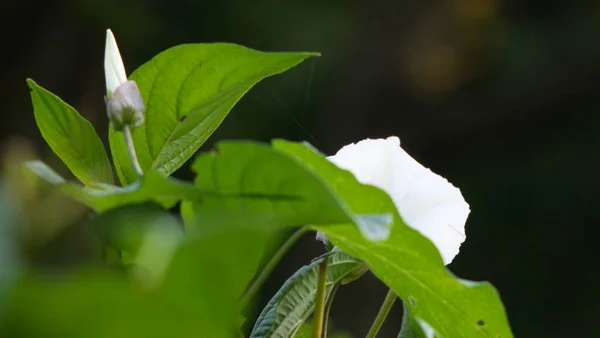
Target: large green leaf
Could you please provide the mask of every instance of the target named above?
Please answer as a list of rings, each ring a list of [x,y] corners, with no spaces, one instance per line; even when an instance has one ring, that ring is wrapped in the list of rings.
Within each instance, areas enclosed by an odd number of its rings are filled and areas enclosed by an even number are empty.
[[[319,265],[323,260],[328,259],[327,274],[327,287],[344,280],[347,276],[362,272],[364,272],[364,263],[340,251],[326,254],[300,269],[290,277],[262,311],[251,333],[250,338],[264,338],[269,337],[284,338],[293,337],[314,309]]]
[[[32,161],[25,163],[25,167],[41,178],[46,182],[55,186],[71,198],[84,204],[98,212],[102,212],[125,205],[154,201],[166,207],[171,207],[181,199],[196,200],[202,198],[203,193],[196,186],[163,175],[153,171],[149,171],[135,183],[125,187],[119,187],[111,185],[95,185],[91,187],[84,187],[76,183],[67,181],[41,161]]]
[[[227,141],[218,143],[218,151],[200,154],[194,161],[192,168],[197,174],[195,184],[206,191],[215,193],[213,197],[209,196],[198,205],[194,205],[193,210],[202,218],[197,221],[217,222],[229,225],[242,225],[247,223],[249,219],[254,223],[265,226],[298,225],[310,223],[322,223],[351,222],[351,218],[347,213],[344,207],[318,178],[292,158],[274,150],[266,144],[255,142]]]
[[[354,213],[388,213],[393,215],[393,225],[389,239],[382,241],[369,241],[351,224],[320,225],[313,227],[325,233],[329,239],[343,251],[364,261],[375,275],[395,291],[406,303],[410,315],[432,327],[439,337],[482,337],[505,338],[513,336],[500,298],[496,290],[488,283],[477,283],[459,280],[447,271],[437,250],[429,240],[403,223],[390,197],[380,189],[358,183],[351,173],[338,168],[309,147],[297,143],[277,141],[273,145],[275,149],[288,154],[320,174],[321,178],[337,193]]]
[[[35,119],[43,137],[51,148],[61,159],[78,179],[85,184],[102,183],[113,184],[112,170],[104,146],[94,130],[93,126],[72,107],[50,92],[36,84],[33,80],[28,78],[27,82],[30,88],[34,111]]]
[[[228,141],[218,143],[218,151],[199,155],[195,160],[192,168],[198,174],[194,182],[207,193],[201,203],[183,203],[182,212],[187,224],[191,222],[205,226],[231,225],[245,225],[250,219],[253,224],[259,224],[263,227],[276,227],[309,224],[356,223],[366,236],[376,239],[386,237],[389,229],[389,214],[357,214],[349,212],[345,204],[311,168],[288,155],[262,143],[243,141]],[[196,215],[197,219],[192,221],[191,215]]]
[[[264,53],[233,44],[216,43],[214,44],[191,44],[174,47],[161,53],[135,71],[129,78],[137,82],[146,106],[146,120],[145,125],[132,131],[140,165],[144,171],[152,169],[167,175],[172,173],[191,157],[215,130],[240,98],[255,84],[266,77],[280,73],[317,54],[313,53]],[[126,147],[121,133],[110,129],[109,136],[114,163],[121,182],[127,184],[134,182],[137,178],[129,160]]]

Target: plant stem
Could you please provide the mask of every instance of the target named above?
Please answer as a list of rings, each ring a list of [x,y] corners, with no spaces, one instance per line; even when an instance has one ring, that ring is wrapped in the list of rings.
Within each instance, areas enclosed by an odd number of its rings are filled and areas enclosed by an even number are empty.
[[[313,319],[313,324],[312,328],[313,334],[312,338],[322,338],[322,334],[324,326],[325,302],[326,294],[327,270],[327,266],[328,260],[326,257],[319,265],[317,285],[317,290],[315,304],[315,309]]]
[[[291,247],[303,234],[309,230],[308,227],[304,226],[298,230],[288,238],[268,262],[241,299],[240,302],[240,308],[246,307],[261,287],[273,270],[277,265],[286,253]]]
[[[393,290],[389,289],[387,294],[381,307],[369,331],[366,336],[366,338],[375,338],[383,324],[392,306],[397,298],[397,296]]]
[[[138,176],[142,176],[143,172],[139,163],[137,157],[134,145],[133,139],[130,128],[127,124],[123,128],[123,130],[125,141],[128,151],[130,159],[134,169],[138,175]]]
[[[327,296],[324,315],[324,321],[322,335],[323,338],[327,338],[327,334],[328,322],[330,312],[333,301],[333,300],[338,289],[341,284],[341,282],[337,282],[339,283],[334,284],[332,288],[330,290]]]

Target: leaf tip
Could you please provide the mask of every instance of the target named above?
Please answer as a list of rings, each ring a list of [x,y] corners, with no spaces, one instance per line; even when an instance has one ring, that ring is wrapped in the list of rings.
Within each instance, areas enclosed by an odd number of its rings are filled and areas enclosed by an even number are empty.
[[[37,87],[38,87],[37,83],[32,79],[27,77],[26,82],[30,89],[32,89],[32,90],[36,88]]]

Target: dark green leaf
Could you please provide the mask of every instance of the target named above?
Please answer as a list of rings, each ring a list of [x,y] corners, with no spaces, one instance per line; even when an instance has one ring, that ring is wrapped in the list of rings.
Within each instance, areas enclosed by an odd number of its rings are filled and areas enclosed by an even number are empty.
[[[318,266],[324,259],[328,259],[327,276],[327,288],[341,281],[347,276],[360,270],[364,271],[362,262],[342,252],[328,253],[313,261],[310,265],[302,267],[291,277],[285,283],[262,311],[255,325],[250,337],[255,338],[278,337],[276,338],[293,337],[314,309],[317,284]]]
[[[51,148],[61,159],[78,179],[86,185],[97,183],[113,184],[112,170],[104,146],[98,137],[92,125],[74,109],[55,95],[38,85],[32,80],[28,78],[27,82],[31,90],[31,95],[34,109],[35,119],[43,137]]]
[[[264,53],[233,44],[216,43],[214,44],[191,44],[174,47],[161,53],[135,71],[129,78],[137,82],[146,106],[146,122],[144,126],[133,130],[133,135],[140,165],[144,171],[152,169],[167,175],[173,172],[189,159],[215,130],[240,98],[259,81],[267,77],[280,73],[317,54],[313,53]],[[122,184],[134,183],[137,177],[128,158],[127,151],[121,133],[112,130],[108,133],[116,169]]]

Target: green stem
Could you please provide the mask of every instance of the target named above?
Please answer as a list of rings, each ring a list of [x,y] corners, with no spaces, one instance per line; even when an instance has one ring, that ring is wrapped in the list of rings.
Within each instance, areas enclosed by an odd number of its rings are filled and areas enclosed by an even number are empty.
[[[143,172],[141,167],[138,161],[134,145],[133,139],[129,125],[124,125],[123,130],[125,141],[128,151],[130,159],[134,169],[138,175],[138,176],[142,176]]]
[[[341,282],[337,282],[339,283],[334,284],[327,296],[324,315],[324,321],[322,335],[323,338],[327,338],[327,332],[329,316],[330,313],[333,300],[338,289],[341,284]]]
[[[313,334],[312,338],[322,338],[322,334],[324,326],[325,303],[327,286],[326,288],[327,276],[327,266],[328,260],[326,257],[319,265],[317,285],[317,290],[315,304],[315,309],[313,319],[313,324],[312,328]]]
[[[369,331],[366,336],[366,338],[375,338],[383,324],[392,306],[397,298],[396,294],[393,290],[389,289],[387,294],[381,307]]]
[[[261,287],[271,273],[283,257],[292,246],[303,234],[310,229],[306,226],[299,229],[290,237],[286,241],[278,250],[268,262],[241,299],[240,302],[240,308],[246,307]]]

